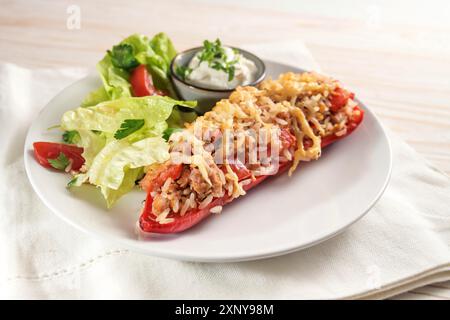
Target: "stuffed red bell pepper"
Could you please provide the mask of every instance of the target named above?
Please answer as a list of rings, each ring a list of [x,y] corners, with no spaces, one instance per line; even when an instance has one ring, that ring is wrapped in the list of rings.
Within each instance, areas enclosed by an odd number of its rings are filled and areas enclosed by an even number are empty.
[[[289,170],[289,174],[293,173],[300,162],[319,159],[322,148],[347,136],[355,130],[362,121],[364,113],[354,100],[354,95],[342,87],[339,82],[327,77],[313,73],[296,74],[288,73],[282,75],[276,80],[265,80],[257,87],[240,87],[231,94],[229,98],[218,102],[214,108],[181,131],[172,134],[170,138],[171,159],[165,163],[149,167],[145,177],[140,184],[148,193],[139,221],[139,227],[142,232],[159,233],[176,233],[194,226],[212,213],[220,213],[224,205],[241,196],[270,176]]]

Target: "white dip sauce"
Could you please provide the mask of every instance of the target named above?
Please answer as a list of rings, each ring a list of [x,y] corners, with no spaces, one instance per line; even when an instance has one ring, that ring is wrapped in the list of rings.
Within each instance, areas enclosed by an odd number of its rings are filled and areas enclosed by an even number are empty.
[[[240,85],[247,85],[255,80],[257,69],[253,61],[246,58],[240,53],[228,47],[222,47],[226,55],[226,62],[237,61],[231,65],[234,66],[234,75],[230,82],[229,80],[230,74],[223,70],[218,70],[210,66],[210,62],[206,61],[200,61],[199,57],[201,53],[197,53],[191,60],[188,66],[192,71],[188,75],[186,78],[190,84],[213,89],[233,89]]]

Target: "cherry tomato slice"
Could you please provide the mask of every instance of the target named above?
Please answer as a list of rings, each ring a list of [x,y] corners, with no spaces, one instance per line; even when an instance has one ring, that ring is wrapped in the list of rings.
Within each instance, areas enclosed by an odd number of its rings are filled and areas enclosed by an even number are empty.
[[[145,65],[140,65],[135,68],[132,72],[130,76],[130,81],[132,88],[132,92],[134,96],[139,97],[155,95],[160,95],[162,96],[167,95],[163,91],[157,90],[153,84],[152,78],[147,69]]]
[[[154,95],[156,90],[152,83],[151,75],[149,74],[145,65],[140,65],[135,68],[132,72],[130,76],[130,82],[132,87],[132,91],[134,96],[139,97]]]
[[[78,171],[84,163],[85,161],[82,156],[83,148],[72,145],[59,143],[45,142],[36,142],[33,144],[34,150],[34,154],[37,161],[43,166],[49,168],[53,168],[48,161],[48,159],[56,159],[62,152],[68,159],[72,160],[71,170]]]

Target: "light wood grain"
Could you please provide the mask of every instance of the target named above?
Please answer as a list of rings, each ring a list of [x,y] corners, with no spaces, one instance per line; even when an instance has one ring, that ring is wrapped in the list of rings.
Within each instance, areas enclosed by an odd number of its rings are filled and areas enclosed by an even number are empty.
[[[12,62],[31,67],[93,66],[109,46],[132,32],[152,34],[163,30],[169,34],[180,50],[199,44],[203,39],[219,37],[225,42],[237,45],[299,38],[304,40],[325,72],[333,75],[354,89],[358,96],[364,99],[389,128],[396,132],[433,163],[443,171],[450,173],[450,37],[450,25],[435,26],[432,19],[417,19],[416,24],[402,25],[389,22],[376,26],[368,24],[365,16],[338,18],[327,15],[280,11],[269,8],[266,1],[263,9],[253,6],[248,8],[227,4],[187,1],[136,1],[132,5],[122,1],[62,1],[3,1],[0,13],[0,60]],[[66,26],[67,6],[75,3],[81,7],[81,30],[68,30]]]
[[[374,7],[384,15],[375,23],[371,22],[370,9],[373,2],[358,2],[358,7],[337,8],[334,2],[316,4],[303,10],[300,3],[262,1],[260,6],[254,1],[238,6],[236,0],[223,4],[218,1],[136,1],[131,4],[127,1],[8,1],[0,0],[0,60],[31,67],[93,66],[110,46],[131,33],[138,32],[150,35],[162,31],[168,33],[179,50],[198,45],[204,39],[214,39],[219,36],[225,43],[236,45],[295,39],[302,39],[311,51],[323,70],[341,80],[355,91],[359,97],[367,103],[390,129],[400,135],[428,160],[446,173],[450,175],[450,23],[411,6],[409,1],[403,1],[396,8]],[[66,26],[67,8],[71,3],[81,7],[81,30],[68,30]],[[441,18],[450,8],[445,1],[427,2],[427,8],[434,5]],[[409,296],[432,295],[428,289],[416,291]],[[398,22],[411,12],[418,17],[412,21]],[[439,287],[440,292],[434,295],[450,297],[448,289]],[[365,10],[369,9],[367,14],[359,14]]]

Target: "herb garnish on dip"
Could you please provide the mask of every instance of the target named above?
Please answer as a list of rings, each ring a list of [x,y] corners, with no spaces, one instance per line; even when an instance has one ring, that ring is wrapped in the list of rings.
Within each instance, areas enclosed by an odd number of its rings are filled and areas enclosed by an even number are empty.
[[[257,69],[253,61],[246,58],[236,49],[228,47],[222,45],[219,39],[213,42],[205,40],[203,47],[191,60],[187,67],[178,67],[177,74],[191,84],[214,89],[233,89],[240,85],[245,85],[254,81],[256,75]]]

